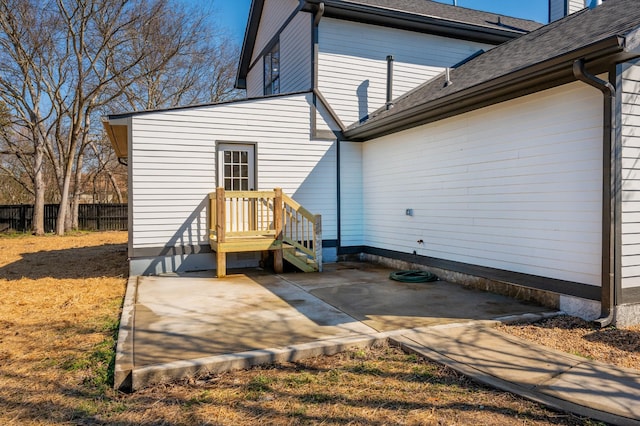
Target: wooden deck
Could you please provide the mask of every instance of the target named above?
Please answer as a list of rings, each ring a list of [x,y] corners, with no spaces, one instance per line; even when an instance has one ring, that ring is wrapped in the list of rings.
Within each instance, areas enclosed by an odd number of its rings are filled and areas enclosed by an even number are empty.
[[[225,242],[219,243],[216,238],[212,238],[210,241],[211,248],[217,252],[248,252],[259,251],[276,250],[282,248],[282,241],[274,239],[274,236],[234,236],[230,237],[227,237]]]
[[[272,191],[226,191],[222,188],[217,188],[215,193],[211,193],[209,209],[210,225],[209,239],[212,250],[216,252],[217,266],[217,277],[226,276],[226,253],[239,252],[274,252],[274,270],[278,273],[283,272],[283,259],[305,272],[322,270],[321,215],[313,215],[277,188]]]

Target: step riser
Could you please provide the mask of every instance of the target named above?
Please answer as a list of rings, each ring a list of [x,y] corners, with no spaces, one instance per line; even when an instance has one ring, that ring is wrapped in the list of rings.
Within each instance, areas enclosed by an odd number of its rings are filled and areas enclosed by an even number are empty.
[[[305,272],[317,272],[318,270],[316,262],[313,262],[311,265],[306,259],[302,259],[290,250],[285,250],[283,256],[285,260],[302,271]]]

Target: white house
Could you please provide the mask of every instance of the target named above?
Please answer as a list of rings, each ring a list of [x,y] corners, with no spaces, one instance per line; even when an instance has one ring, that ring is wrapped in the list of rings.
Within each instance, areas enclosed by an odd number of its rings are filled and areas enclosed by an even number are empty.
[[[438,270],[444,277],[498,291],[523,294],[583,317],[621,325],[640,322],[640,145],[640,11],[635,0],[609,0],[594,8],[577,8],[575,0],[551,0],[549,25],[422,0],[253,0],[238,72],[237,87],[246,88],[249,99],[229,103],[107,116],[105,126],[120,156],[129,162],[130,225],[129,252],[132,275],[217,267],[209,242],[208,195],[218,186],[243,190],[280,188],[309,210],[322,215],[323,260],[331,262],[348,255],[386,262],[406,262]],[[259,258],[255,253],[238,253],[228,258],[236,266],[254,266]]]

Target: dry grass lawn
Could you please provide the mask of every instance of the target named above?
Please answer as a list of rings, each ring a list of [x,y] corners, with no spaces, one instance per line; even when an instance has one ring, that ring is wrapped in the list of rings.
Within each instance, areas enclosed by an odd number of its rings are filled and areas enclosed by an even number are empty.
[[[390,347],[382,347],[317,358],[294,364],[284,364],[213,376],[143,390],[130,395],[111,390],[111,366],[119,313],[126,285],[126,233],[95,233],[58,237],[0,237],[0,425],[62,424],[181,425],[201,424],[222,425],[295,425],[299,424],[386,425],[404,424],[411,425],[439,424],[456,425],[572,425],[595,424],[588,420],[553,411],[507,393],[495,391],[476,384],[446,368]]]
[[[0,424],[52,424],[70,422],[95,414],[96,403],[108,394],[109,364],[113,358],[114,337],[126,282],[126,232],[76,235],[63,237],[49,236],[36,238],[31,236],[0,237],[0,292],[2,299],[0,306]]]
[[[621,328],[609,327],[601,329],[591,323],[578,318],[567,316],[559,316],[532,324],[502,325],[499,330],[537,343],[558,350],[593,360],[628,368],[640,370],[640,326]]]

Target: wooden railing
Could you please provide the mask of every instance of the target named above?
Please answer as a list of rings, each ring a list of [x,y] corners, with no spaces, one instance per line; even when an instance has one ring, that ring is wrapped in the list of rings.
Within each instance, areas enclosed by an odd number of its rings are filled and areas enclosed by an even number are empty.
[[[275,236],[277,232],[276,226],[274,203],[275,203],[275,191],[226,191],[222,188],[217,188],[216,192],[210,194],[211,230],[211,236],[219,242],[225,242],[227,237]]]
[[[299,263],[297,259],[304,255],[304,263],[314,265],[313,270],[321,270],[322,260],[321,217],[311,213],[287,195],[283,194],[281,189],[277,188],[272,191],[226,191],[222,188],[217,188],[216,192],[209,194],[210,202],[209,208],[210,226],[209,238],[212,249],[216,252],[218,273],[219,277],[226,275],[226,252],[274,251],[274,268],[277,273],[281,273],[283,268],[283,250],[287,250],[288,255],[298,257],[286,257],[301,268],[305,265]],[[290,249],[296,251],[292,254],[288,253]]]
[[[314,215],[294,200],[285,194],[283,194],[284,211],[283,218],[283,241],[289,244],[315,261],[318,266],[318,271],[322,270],[322,250],[321,227],[321,215]]]

